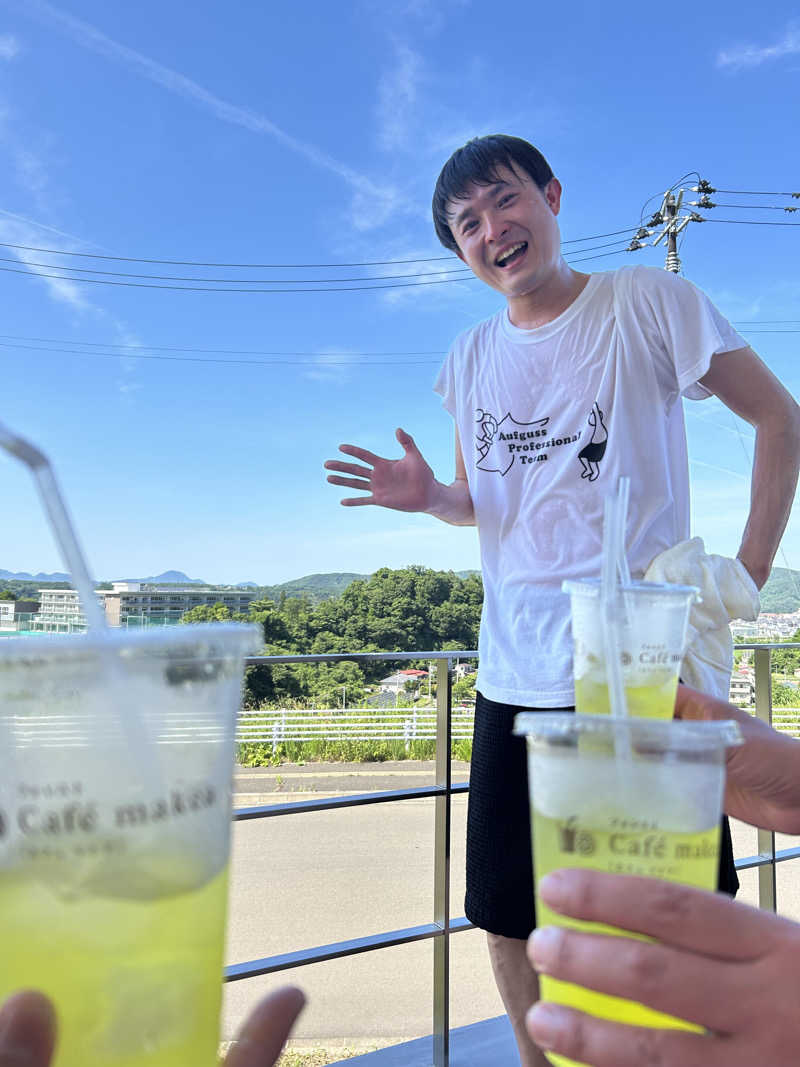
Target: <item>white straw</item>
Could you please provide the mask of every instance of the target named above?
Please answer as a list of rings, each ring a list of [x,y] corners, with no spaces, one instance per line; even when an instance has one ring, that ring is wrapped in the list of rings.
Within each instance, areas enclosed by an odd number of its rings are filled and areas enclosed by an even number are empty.
[[[67,508],[48,457],[30,442],[16,434],[0,423],[0,446],[28,467],[32,473],[55,538],[84,610],[88,626],[101,640],[109,635],[105,615],[96,598],[86,562]],[[154,752],[148,744],[142,721],[137,714],[120,713],[118,709],[118,715],[132,755],[137,760],[145,784],[154,796],[160,795],[161,778]],[[101,671],[112,693],[116,691],[117,697],[112,703],[115,708],[121,708],[119,697],[124,693],[127,683],[120,673],[118,664],[110,647],[106,648],[103,640],[99,649]]]
[[[618,519],[619,500],[609,496],[604,503],[603,548],[601,579],[601,615],[605,652],[607,680],[611,713],[616,718],[626,717],[628,713],[620,660],[619,634],[617,622],[619,611],[619,591],[616,580],[616,573],[619,551],[615,536],[620,527]]]
[[[617,547],[617,568],[621,585],[629,585],[632,581],[626,553],[626,535],[630,488],[630,477],[623,476],[619,478],[616,515],[617,521],[616,537]]]

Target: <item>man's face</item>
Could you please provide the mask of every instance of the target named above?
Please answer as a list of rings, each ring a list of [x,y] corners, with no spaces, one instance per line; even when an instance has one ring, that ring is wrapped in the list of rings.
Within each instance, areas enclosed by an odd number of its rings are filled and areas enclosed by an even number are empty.
[[[561,185],[554,177],[542,191],[525,172],[498,166],[497,181],[489,185],[472,185],[466,190],[466,198],[450,201],[448,221],[458,246],[458,255],[473,271],[476,276],[511,300],[536,290],[552,276],[561,261],[560,236],[556,220],[560,205]]]

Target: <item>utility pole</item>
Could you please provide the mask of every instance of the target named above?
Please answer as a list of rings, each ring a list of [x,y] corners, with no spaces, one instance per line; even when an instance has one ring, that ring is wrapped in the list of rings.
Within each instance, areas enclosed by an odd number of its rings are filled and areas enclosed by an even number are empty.
[[[677,237],[693,218],[689,215],[678,220],[678,214],[683,200],[684,192],[681,188],[676,199],[671,191],[665,192],[661,207],[651,220],[650,224],[663,225],[663,229],[652,243],[654,247],[665,239],[667,249],[665,269],[678,274],[682,269],[677,247]]]

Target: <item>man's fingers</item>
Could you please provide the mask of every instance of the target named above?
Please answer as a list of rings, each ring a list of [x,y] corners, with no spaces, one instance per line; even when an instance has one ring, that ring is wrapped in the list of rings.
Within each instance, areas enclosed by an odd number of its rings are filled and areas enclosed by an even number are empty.
[[[369,505],[375,505],[375,498],[371,495],[366,497],[348,498],[342,499],[340,502],[342,506],[349,507]]]
[[[0,1067],[49,1067],[56,1038],[56,1016],[51,1002],[41,993],[25,991],[14,995],[5,1002],[0,1010]]]
[[[608,995],[636,1000],[658,1011],[707,1027],[715,1032],[730,1033],[738,1029],[742,1016],[742,1007],[752,996],[752,975],[740,963],[715,960],[698,954],[632,938],[592,934],[551,926],[535,931],[528,943],[529,958],[537,971],[558,979],[575,983]]]
[[[370,482],[362,479],[348,478],[337,476],[329,475],[326,480],[331,484],[357,489],[362,489],[369,492],[371,488]]]
[[[325,461],[324,468],[328,470],[364,478],[369,478],[373,472],[372,468],[362,466],[355,464],[345,463],[338,460]]]
[[[761,958],[777,940],[786,937],[786,922],[774,915],[736,902],[726,896],[672,883],[629,875],[622,876],[587,870],[563,869],[543,877],[539,885],[539,891],[545,903],[555,911],[589,921],[599,922],[652,937],[663,943],[720,959],[747,960]],[[736,929],[736,938],[731,937],[731,929]]]
[[[677,1030],[654,1030],[610,1022],[547,1002],[537,1002],[526,1016],[526,1028],[533,1041],[543,1048],[595,1067],[714,1067],[729,1067],[730,1052],[724,1039]]]
[[[272,1067],[277,1060],[306,999],[302,991],[294,987],[285,987],[274,992],[259,1002],[244,1023],[226,1057],[224,1067]]]
[[[372,465],[381,460],[380,457],[368,450],[349,444],[343,444],[339,446],[339,451],[345,454],[353,456],[355,458]],[[327,461],[331,463],[336,461]]]

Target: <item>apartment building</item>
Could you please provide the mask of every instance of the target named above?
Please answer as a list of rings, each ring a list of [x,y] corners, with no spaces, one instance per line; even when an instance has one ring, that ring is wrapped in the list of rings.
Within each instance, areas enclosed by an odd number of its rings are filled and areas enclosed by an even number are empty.
[[[222,603],[233,613],[246,611],[256,595],[253,591],[222,588],[156,586],[138,582],[112,582],[112,590],[95,590],[109,625],[115,627],[166,625],[177,623],[184,613],[194,607]],[[81,609],[77,592],[71,589],[41,589],[41,608],[33,618],[31,629],[38,632],[61,633],[83,632],[86,628],[86,620]]]
[[[221,588],[155,586],[133,581],[112,582],[112,590],[98,590],[98,594],[102,599],[108,623],[112,626],[167,624],[178,621],[185,612],[195,607],[221,603],[233,613],[246,612],[256,595],[252,590]]]

